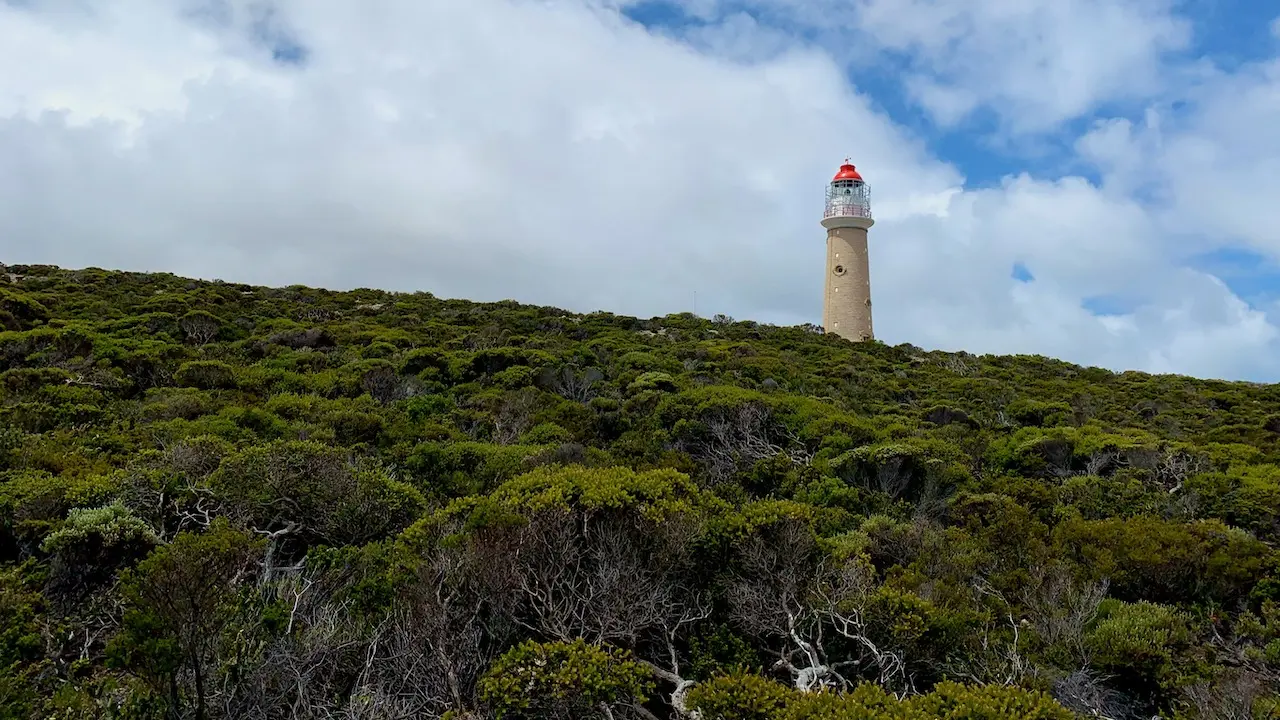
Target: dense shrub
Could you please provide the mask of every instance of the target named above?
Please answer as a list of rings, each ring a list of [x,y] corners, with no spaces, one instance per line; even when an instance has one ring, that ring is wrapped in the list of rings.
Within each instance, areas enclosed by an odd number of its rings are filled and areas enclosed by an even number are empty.
[[[340,717],[864,720],[1272,717],[1280,694],[1280,394],[1275,387],[1083,368],[1037,356],[993,357],[844,341],[816,330],[682,314],[645,319],[364,289],[269,288],[144,274],[18,266],[0,290],[0,716],[22,718],[333,718]]]

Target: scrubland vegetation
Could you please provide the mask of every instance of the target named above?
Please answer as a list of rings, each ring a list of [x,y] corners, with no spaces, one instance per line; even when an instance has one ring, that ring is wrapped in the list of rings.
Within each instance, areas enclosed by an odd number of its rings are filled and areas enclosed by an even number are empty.
[[[18,718],[451,718],[615,718],[841,720],[1280,717],[1280,575],[1275,547],[1280,526],[1280,388],[1085,368],[1040,357],[979,357],[840,340],[809,327],[781,328],[684,314],[646,320],[505,303],[480,304],[419,294],[260,287],[133,273],[13,266],[0,271],[0,716]]]

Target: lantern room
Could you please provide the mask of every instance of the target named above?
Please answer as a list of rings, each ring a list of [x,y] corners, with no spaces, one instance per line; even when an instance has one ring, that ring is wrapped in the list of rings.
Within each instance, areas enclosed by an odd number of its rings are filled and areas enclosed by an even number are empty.
[[[827,189],[824,218],[843,217],[871,218],[870,195],[869,187],[847,158]]]

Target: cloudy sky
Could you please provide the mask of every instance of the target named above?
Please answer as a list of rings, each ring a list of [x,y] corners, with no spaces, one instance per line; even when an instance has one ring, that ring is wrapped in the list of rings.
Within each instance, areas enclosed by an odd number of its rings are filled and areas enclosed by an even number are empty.
[[[503,299],[648,317],[693,309],[777,324],[820,322],[825,233],[819,225],[823,187],[848,155],[870,181],[878,221],[870,235],[877,336],[886,342],[979,353],[1038,353],[1105,367],[1267,381],[1280,377],[1280,8],[1259,0],[643,0],[0,0],[0,262],[161,271],[240,282],[418,290],[480,300]]]

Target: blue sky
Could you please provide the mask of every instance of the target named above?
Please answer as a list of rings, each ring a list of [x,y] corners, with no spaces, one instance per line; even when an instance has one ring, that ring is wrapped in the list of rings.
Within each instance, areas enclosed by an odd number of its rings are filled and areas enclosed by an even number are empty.
[[[1028,174],[1034,177],[1055,178],[1071,173],[1098,184],[1103,179],[1097,168],[1080,161],[1073,145],[1099,121],[1123,117],[1139,123],[1148,104],[1142,100],[1121,98],[1100,104],[1091,112],[1064,119],[1060,126],[1030,137],[1010,137],[1004,133],[998,113],[983,107],[958,124],[939,124],[908,93],[898,77],[911,61],[909,53],[895,53],[876,56],[873,62],[851,62],[845,67],[849,83],[868,95],[875,107],[918,136],[936,158],[956,166],[964,175],[968,189],[997,185],[1009,175]],[[1280,7],[1256,0],[1210,0],[1175,4],[1176,12],[1194,28],[1184,47],[1163,54],[1171,69],[1209,63],[1228,71],[1273,58],[1279,41],[1273,29]],[[798,43],[822,44],[827,39],[814,29],[790,24],[768,9],[748,2],[722,2],[718,12],[700,18],[688,13],[681,3],[664,0],[643,0],[624,9],[625,16],[656,32],[679,37],[697,28],[714,25],[733,12],[749,15],[762,25],[776,27],[792,35]],[[1212,251],[1192,254],[1183,260],[1188,266],[1211,272],[1253,307],[1266,307],[1280,298],[1280,266],[1263,254],[1243,247],[1225,246]],[[1097,315],[1117,315],[1130,311],[1140,298],[1120,292],[1083,297],[1081,306]],[[1169,122],[1176,124],[1189,105],[1174,93],[1169,94],[1164,108]],[[1034,282],[1034,275],[1024,262],[1013,263],[1010,276],[1020,282]]]
[[[1184,2],[1179,9],[1195,22],[1197,33],[1189,57],[1198,55],[1210,58],[1224,67],[1232,68],[1244,62],[1255,61],[1273,54],[1276,40],[1270,26],[1277,16],[1277,9],[1274,4],[1258,0],[1205,0],[1201,2]]]
[[[981,110],[963,124],[950,127],[940,126],[909,97],[897,76],[910,60],[909,55],[879,55],[874,63],[847,66],[849,82],[868,94],[879,108],[897,122],[917,132],[936,156],[963,169],[968,187],[977,187],[997,183],[1007,175],[1025,172],[1037,176],[1055,177],[1067,172],[1080,173],[1097,181],[1097,173],[1076,163],[1072,145],[1097,119],[1117,117],[1141,118],[1145,102],[1114,102],[1101,105],[1092,113],[1069,119],[1058,131],[1020,140],[1033,143],[1029,146],[1000,135],[999,121],[990,110]],[[1181,2],[1176,5],[1178,14],[1190,21],[1194,29],[1186,48],[1166,54],[1169,62],[1191,64],[1207,60],[1229,70],[1246,63],[1262,61],[1274,56],[1278,42],[1270,26],[1280,14],[1280,6],[1258,0],[1205,0],[1198,2]],[[724,2],[714,18],[700,18],[689,14],[680,3],[667,0],[644,0],[623,8],[624,15],[650,29],[679,37],[692,29],[715,24],[727,13],[745,13],[765,25],[775,24],[801,42],[820,43],[824,40],[815,29],[779,22],[778,16],[749,3]],[[1176,115],[1178,102],[1170,108]]]
[[[460,4],[389,0],[373,12],[340,0],[97,0],[93,4],[0,0],[0,65],[31,70],[0,75],[0,235],[7,239],[0,261],[165,271],[248,282],[417,290],[480,300],[504,299],[649,317],[690,310],[696,292],[699,312],[781,324],[820,322],[824,234],[817,222],[824,183],[849,154],[873,188],[872,283],[879,340],[978,353],[1037,353],[1103,367],[1280,381],[1280,6],[1241,0],[682,0],[474,0]]]
[[[920,138],[933,155],[959,169],[969,189],[997,186],[1011,174],[1053,179],[1072,173],[1098,186],[1105,181],[1101,169],[1080,159],[1075,143],[1099,123],[1122,118],[1139,124],[1150,106],[1153,95],[1119,96],[1098,103],[1089,111],[1061,118],[1058,124],[1031,135],[1011,134],[997,109],[980,106],[959,123],[940,123],[914,99],[899,78],[915,60],[909,52],[883,53],[845,65],[849,83],[868,96],[875,107]],[[1216,0],[1212,2],[1185,3],[1169,8],[1191,27],[1188,36],[1178,48],[1165,48],[1160,54],[1166,73],[1173,74],[1208,65],[1230,72],[1268,61],[1277,49],[1276,8],[1265,3],[1242,0]],[[1266,255],[1224,239],[1216,249],[1173,257],[1187,267],[1211,274],[1251,307],[1259,310],[1274,305],[1280,292],[1280,267]],[[726,13],[746,13],[763,25],[776,24],[778,16],[745,3],[722,3],[720,13],[694,19],[675,3],[646,1],[627,9],[627,16],[649,28],[678,37],[697,26],[718,23]],[[1147,300],[1140,292],[1122,288],[1110,292],[1082,295],[1079,307],[1097,317],[1124,317]],[[1165,122],[1175,127],[1192,106],[1174,89],[1153,97],[1161,102]],[[783,23],[779,25],[803,44],[830,42],[820,32]],[[1018,283],[1035,283],[1035,274],[1024,261],[1015,261],[1009,275]],[[1138,200],[1154,199],[1139,189],[1132,194]]]

